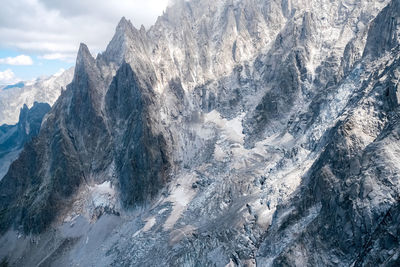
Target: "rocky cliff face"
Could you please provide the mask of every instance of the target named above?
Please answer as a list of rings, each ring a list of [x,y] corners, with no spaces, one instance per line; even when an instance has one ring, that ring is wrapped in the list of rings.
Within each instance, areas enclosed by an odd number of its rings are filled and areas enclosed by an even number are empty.
[[[4,125],[0,126],[0,179],[3,178],[12,162],[17,158],[19,153],[26,143],[30,141],[38,135],[43,118],[50,109],[49,105],[45,103],[38,103],[36,101],[30,110],[26,105],[20,110],[19,121],[17,125]]]
[[[39,136],[27,145],[0,184],[0,228],[2,233],[0,255],[12,265],[53,265],[148,266],[305,266],[394,265],[398,264],[397,218],[399,193],[398,182],[398,122],[399,36],[398,21],[400,16],[398,1],[381,0],[327,1],[248,0],[218,1],[182,0],[169,7],[152,28],[137,30],[123,17],[105,52],[94,58],[83,43],[79,50],[73,81],[62,94],[44,120]]]

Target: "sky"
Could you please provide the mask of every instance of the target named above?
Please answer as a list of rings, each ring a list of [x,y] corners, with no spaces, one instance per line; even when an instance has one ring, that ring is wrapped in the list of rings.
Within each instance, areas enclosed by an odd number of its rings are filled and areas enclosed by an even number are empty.
[[[105,50],[108,42],[112,39],[116,26],[123,15],[139,28],[142,24],[148,29],[164,11],[168,4],[169,0],[0,0],[1,5],[0,12],[0,85],[15,83],[22,80],[31,80],[56,73],[62,69],[67,69],[74,65],[80,42],[86,43],[93,55]]]

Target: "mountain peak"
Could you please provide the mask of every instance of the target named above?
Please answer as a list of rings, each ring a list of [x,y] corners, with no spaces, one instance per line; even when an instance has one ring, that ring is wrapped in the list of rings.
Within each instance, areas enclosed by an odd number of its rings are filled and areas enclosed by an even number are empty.
[[[124,15],[120,20],[118,26],[120,25],[129,23],[129,22],[125,17]]]
[[[116,30],[116,34],[124,34],[128,31],[130,31],[135,28],[131,22],[132,21],[128,20],[124,17],[122,17],[117,26]]]
[[[145,33],[144,27],[141,28],[141,31],[139,31],[135,28],[131,22],[124,17],[122,17],[117,27],[113,38],[107,47],[106,51],[102,56],[108,61],[122,63],[127,52],[131,47],[137,47],[141,46],[142,41],[142,37]]]
[[[85,65],[90,64],[95,61],[89,50],[86,44],[82,43],[81,42],[79,49],[77,57],[76,65],[76,69],[79,69],[79,67]]]
[[[80,46],[78,52],[78,59],[81,58],[92,57],[92,56],[86,44],[82,43],[80,43]]]

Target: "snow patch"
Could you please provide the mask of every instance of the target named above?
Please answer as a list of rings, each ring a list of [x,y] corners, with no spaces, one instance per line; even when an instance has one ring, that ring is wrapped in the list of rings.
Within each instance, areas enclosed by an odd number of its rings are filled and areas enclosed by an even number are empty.
[[[156,223],[156,218],[154,217],[150,217],[152,218],[147,219],[147,221],[142,230],[144,232],[146,232],[150,230]]]
[[[204,120],[206,123],[209,122],[214,123],[221,131],[222,129],[222,137],[234,143],[244,144],[244,136],[243,132],[242,121],[245,115],[245,113],[242,114],[231,120],[226,120],[228,119],[223,118],[219,112],[215,110],[214,110],[209,113],[205,114]]]
[[[91,186],[90,189],[92,197],[92,202],[94,207],[106,207],[114,204],[115,202],[115,197],[116,193],[110,181],[107,181],[99,185]]]
[[[170,215],[165,222],[163,226],[165,230],[171,230],[179,219],[184,211],[187,209],[187,206],[197,193],[192,189],[192,185],[195,180],[196,175],[192,174],[184,175],[179,178],[174,186],[174,188],[168,198],[163,202],[170,202],[174,205]]]

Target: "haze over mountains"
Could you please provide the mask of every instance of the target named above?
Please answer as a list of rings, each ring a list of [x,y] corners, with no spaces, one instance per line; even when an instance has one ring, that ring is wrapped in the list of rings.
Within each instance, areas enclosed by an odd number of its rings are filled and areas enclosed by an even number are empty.
[[[123,17],[106,50],[94,58],[85,44],[80,46],[72,81],[42,120],[39,134],[26,144],[0,183],[0,259],[11,266],[346,266],[399,265],[400,174],[399,111],[400,2],[396,0],[321,0],[301,1],[279,0],[184,0],[176,1],[150,29],[137,29]]]
[[[62,71],[52,76],[38,79],[36,81],[22,82],[0,88],[0,125],[5,124],[13,125],[17,123],[19,118],[19,111],[25,103],[29,108],[33,106],[34,102],[48,103],[49,105],[53,105],[61,93],[62,88],[65,88],[72,80],[74,71],[74,67],[64,71]]]

